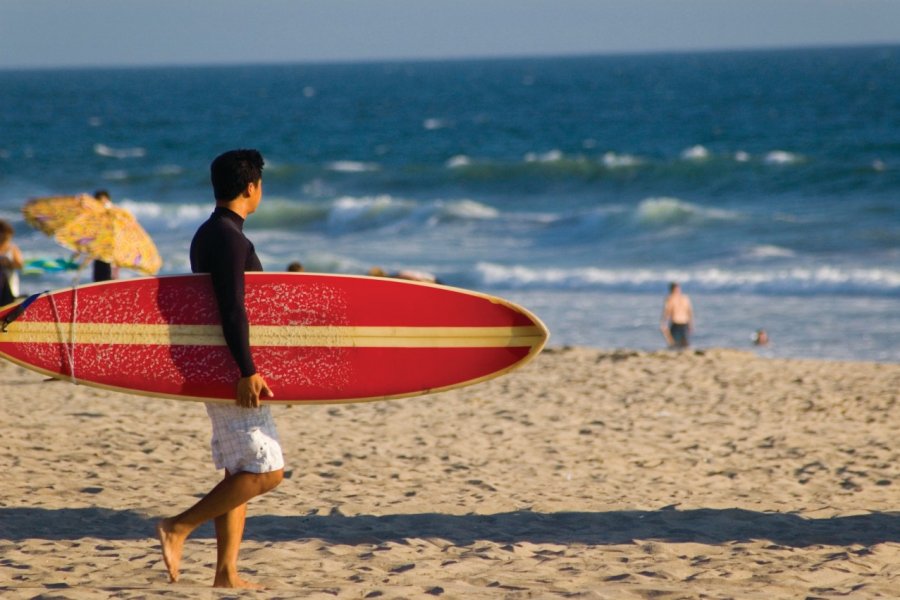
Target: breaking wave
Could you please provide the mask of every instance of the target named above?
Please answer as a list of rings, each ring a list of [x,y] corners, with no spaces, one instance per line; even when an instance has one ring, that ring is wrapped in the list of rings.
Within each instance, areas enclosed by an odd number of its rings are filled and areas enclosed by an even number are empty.
[[[800,295],[820,293],[889,295],[900,292],[900,270],[883,268],[846,268],[827,266],[770,270],[730,270],[718,268],[696,269],[607,269],[590,267],[576,268],[537,268],[521,265],[508,266],[484,262],[476,266],[478,284],[495,288],[576,290],[591,289],[614,291],[642,292],[663,290],[670,281],[678,281],[686,288],[697,291],[720,292],[744,292],[789,295]]]

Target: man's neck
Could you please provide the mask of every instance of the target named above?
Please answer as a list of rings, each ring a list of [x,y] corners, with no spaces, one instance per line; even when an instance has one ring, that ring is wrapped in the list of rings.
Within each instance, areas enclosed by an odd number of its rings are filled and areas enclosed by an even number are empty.
[[[217,201],[215,206],[225,208],[236,214],[245,220],[250,212],[246,202],[241,198],[229,201]]]

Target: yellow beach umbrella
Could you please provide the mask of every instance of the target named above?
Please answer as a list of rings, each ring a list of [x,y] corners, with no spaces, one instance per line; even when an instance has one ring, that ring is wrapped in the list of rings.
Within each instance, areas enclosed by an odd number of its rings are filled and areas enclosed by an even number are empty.
[[[22,211],[26,220],[29,224],[54,238],[59,244],[76,252],[114,265],[148,274],[154,274],[158,272],[162,264],[157,248],[150,237],[129,211],[86,195],[64,196],[31,199],[25,204]]]

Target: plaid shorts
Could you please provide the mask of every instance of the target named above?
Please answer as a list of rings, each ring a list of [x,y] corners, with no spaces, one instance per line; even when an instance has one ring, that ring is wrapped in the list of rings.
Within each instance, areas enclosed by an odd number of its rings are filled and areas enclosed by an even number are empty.
[[[278,435],[270,409],[267,405],[259,408],[245,408],[232,404],[205,403],[212,426],[211,448],[213,460],[217,469],[226,469],[231,475],[239,472],[266,473],[284,468],[284,461]]]

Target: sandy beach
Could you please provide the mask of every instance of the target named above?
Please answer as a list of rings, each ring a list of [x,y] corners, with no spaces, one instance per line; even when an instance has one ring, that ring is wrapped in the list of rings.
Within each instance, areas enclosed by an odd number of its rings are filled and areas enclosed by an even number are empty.
[[[0,597],[13,599],[176,598],[766,598],[897,597],[900,586],[900,485],[898,464],[900,365],[769,359],[733,350],[645,353],[555,347],[511,375],[476,386],[426,397],[375,403],[275,408],[290,475],[277,490],[251,503],[241,562],[243,576],[268,585],[268,591],[237,593],[210,589],[216,540],[208,525],[187,542],[180,583],[169,584],[154,534],[155,520],[185,508],[219,479],[209,459],[207,417],[201,404],[130,396],[51,380],[0,360],[0,407],[4,424],[0,447]]]

